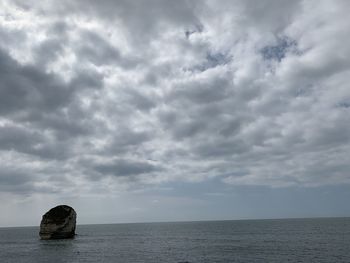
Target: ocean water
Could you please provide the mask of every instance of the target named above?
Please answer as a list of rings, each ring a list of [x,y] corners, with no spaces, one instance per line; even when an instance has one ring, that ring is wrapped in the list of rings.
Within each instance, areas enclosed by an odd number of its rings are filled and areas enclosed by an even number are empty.
[[[299,219],[265,220],[216,221],[204,222],[158,223],[95,225],[78,225],[76,238],[69,240],[54,240],[44,241],[39,239],[38,235],[39,227],[7,228],[0,228],[0,262],[30,263],[39,262],[108,262],[133,263],[144,262],[181,263],[188,262],[192,263],[219,262],[225,263],[236,262],[350,262],[350,218],[333,218],[331,219]]]

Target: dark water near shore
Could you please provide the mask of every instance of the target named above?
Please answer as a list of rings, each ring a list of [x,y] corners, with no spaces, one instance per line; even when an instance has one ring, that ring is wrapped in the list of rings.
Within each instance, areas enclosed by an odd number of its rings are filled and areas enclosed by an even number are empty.
[[[300,219],[266,220],[217,221],[207,222],[155,223],[129,224],[95,225],[77,225],[77,235],[75,239],[46,241],[38,240],[38,227],[10,228],[0,228],[0,262],[34,262],[114,262],[127,263],[150,262],[174,263],[183,262],[220,262],[224,263],[235,262],[350,262],[350,218],[334,218],[330,219]]]

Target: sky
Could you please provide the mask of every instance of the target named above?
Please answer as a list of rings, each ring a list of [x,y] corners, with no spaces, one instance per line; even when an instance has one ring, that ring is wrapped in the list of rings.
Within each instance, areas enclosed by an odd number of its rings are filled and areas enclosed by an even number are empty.
[[[59,0],[1,0],[0,5],[0,159],[0,226],[39,225],[42,214],[58,204],[70,204],[78,213],[78,224],[165,221],[350,216],[350,33],[350,2],[346,0],[266,0],[262,1],[244,0],[132,0]]]

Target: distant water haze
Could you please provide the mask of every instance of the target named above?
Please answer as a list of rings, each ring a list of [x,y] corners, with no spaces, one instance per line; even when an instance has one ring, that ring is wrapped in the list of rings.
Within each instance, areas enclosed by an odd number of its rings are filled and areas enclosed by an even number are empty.
[[[342,217],[350,214],[348,203],[350,199],[350,192],[346,186],[342,187],[307,188],[261,189],[234,188],[234,193],[227,192],[220,194],[197,194],[201,191],[196,184],[190,187],[182,187],[176,195],[169,197],[148,195],[143,193],[135,195],[136,194],[121,195],[117,197],[103,197],[99,196],[92,198],[79,197],[72,200],[65,199],[66,201],[50,199],[44,201],[31,199],[25,200],[21,203],[8,203],[5,210],[8,212],[1,215],[1,226],[38,226],[44,213],[57,204],[69,204],[77,211],[77,224],[86,224],[116,223],[139,222],[182,221],[244,219],[293,218],[318,217],[328,217],[333,216]],[[55,205],[47,205],[46,202],[51,203]],[[202,185],[202,189],[209,187]]]

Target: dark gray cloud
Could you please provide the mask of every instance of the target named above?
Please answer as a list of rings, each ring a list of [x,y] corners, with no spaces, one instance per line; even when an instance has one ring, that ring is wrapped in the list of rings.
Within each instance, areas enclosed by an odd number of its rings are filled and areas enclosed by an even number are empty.
[[[65,82],[59,75],[51,73],[46,73],[44,68],[34,65],[21,65],[2,50],[0,50],[1,61],[0,64],[0,73],[2,80],[0,87],[0,109],[1,115],[8,124],[0,126],[1,132],[1,148],[9,150],[13,150],[29,154],[37,155],[43,158],[67,158],[72,147],[72,142],[77,136],[85,135],[94,129],[93,125],[89,121],[89,113],[82,111],[80,105],[81,101],[77,94],[83,94],[85,89],[94,89],[101,86],[101,81],[96,74],[92,75],[85,72],[78,72],[76,76],[69,82]]]
[[[125,151],[129,151],[133,149],[137,148],[143,144],[145,142],[149,141],[153,139],[152,137],[153,137],[151,133],[146,131],[134,131],[130,129],[126,128],[127,129],[120,129],[115,132],[115,137],[114,135],[111,141],[111,142],[107,148],[106,147],[107,152],[114,153],[112,152],[116,153]]]
[[[24,43],[27,41],[27,37],[26,33],[19,29],[13,29],[2,27],[0,27],[0,34],[1,38],[0,42],[1,48],[5,49],[5,48],[10,46],[19,45],[20,43]]]
[[[239,5],[242,4],[245,16],[244,15],[244,19],[254,27],[263,28],[261,29],[276,32],[282,30],[290,24],[295,18],[296,14],[300,11],[302,5],[302,1],[292,1],[284,0],[280,1],[276,0],[270,0],[262,2],[258,2],[251,0],[246,1],[239,1],[235,2]]]
[[[115,63],[117,64],[120,59],[120,53],[117,48],[112,46],[100,36],[93,32],[86,31],[80,34],[81,41],[80,41],[78,49],[77,54],[80,58],[85,59],[92,63],[96,65],[96,66],[107,65],[111,63]]]
[[[2,169],[0,179],[0,190],[3,192],[8,192],[20,194],[27,194],[35,192],[36,189],[33,185],[31,180],[32,178],[26,174],[22,172],[11,171],[7,171],[4,169]]]
[[[137,87],[126,87],[120,93],[120,97],[121,95],[124,101],[125,99],[125,103],[128,103],[132,108],[137,109],[143,111],[148,111],[155,107],[156,107],[157,97],[155,93],[152,97],[150,96],[142,93],[142,88],[140,88],[140,92]]]
[[[3,125],[5,126],[1,126],[0,143],[0,147],[3,149],[8,150],[16,150],[23,151],[25,152],[30,151],[31,146],[34,145],[38,144],[42,141],[41,138],[40,133],[31,131],[30,130],[25,128],[26,127],[20,127],[13,125]]]
[[[62,174],[57,176],[55,173],[56,168],[44,167],[40,168],[32,166],[27,160],[22,158],[18,155],[17,158],[18,163],[12,163],[8,164],[6,158],[3,158],[2,166],[0,173],[0,191],[3,193],[8,193],[18,195],[30,196],[37,193],[45,193],[52,194],[61,192],[59,187],[64,187],[68,190],[70,183],[67,184],[66,177]]]
[[[128,160],[114,160],[113,162],[102,164],[95,165],[94,168],[96,171],[103,175],[124,176],[129,176],[142,174],[149,173],[159,170],[157,167],[147,162],[134,161]]]
[[[229,95],[230,84],[230,79],[227,79],[227,76],[220,76],[213,78],[207,78],[205,77],[188,81],[187,79],[185,83],[179,83],[178,85],[174,85],[172,93],[168,96],[170,100],[178,101],[182,103],[187,100],[188,100],[190,104],[206,104],[215,102],[220,101],[224,99]]]
[[[125,33],[130,37],[137,41],[141,40],[150,40],[156,35],[160,34],[162,30],[170,26],[186,26],[190,24],[199,23],[195,15],[194,15],[191,2],[182,0],[175,2],[169,0],[165,1],[156,0],[131,2],[126,0],[111,1],[107,0],[101,5],[96,4],[93,0],[88,3],[79,1],[74,3],[67,1],[67,5],[73,5],[78,12],[84,11],[84,14],[89,13],[93,15],[98,15],[101,19],[106,19],[109,24],[112,21],[121,21],[128,29]]]
[[[0,50],[0,76],[2,80],[0,90],[0,112],[3,114],[16,114],[27,109],[31,111],[52,111],[70,103],[74,89],[63,84],[62,80],[55,75],[46,73],[33,66],[23,66],[18,63],[2,50]]]

